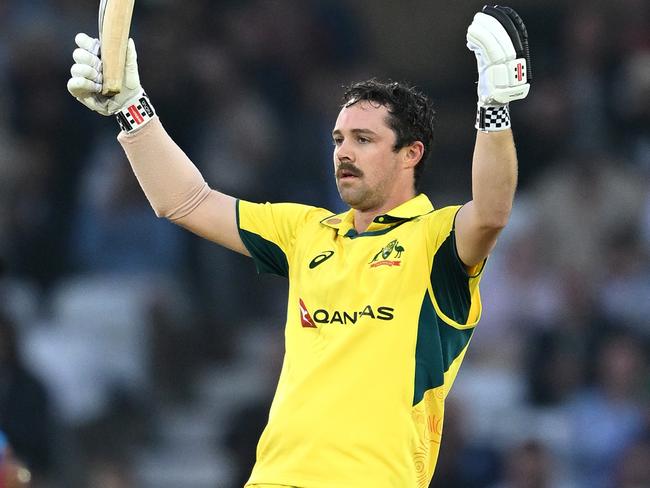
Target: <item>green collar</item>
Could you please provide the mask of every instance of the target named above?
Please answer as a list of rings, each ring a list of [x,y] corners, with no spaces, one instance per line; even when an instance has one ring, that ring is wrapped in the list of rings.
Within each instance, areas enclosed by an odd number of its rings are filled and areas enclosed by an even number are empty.
[[[346,235],[351,236],[362,235],[379,231],[384,231],[394,226],[428,213],[435,209],[428,198],[425,194],[420,194],[403,203],[386,213],[375,217],[366,231],[361,234],[357,234],[354,228],[354,214],[355,210],[351,209],[346,212],[336,215],[329,216],[320,222],[324,225],[336,229],[339,235]]]

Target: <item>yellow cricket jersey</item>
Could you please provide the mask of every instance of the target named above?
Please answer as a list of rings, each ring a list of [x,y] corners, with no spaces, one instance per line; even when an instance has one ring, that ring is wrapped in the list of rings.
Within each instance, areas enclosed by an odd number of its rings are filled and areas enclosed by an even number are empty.
[[[377,218],[364,233],[357,233],[353,226],[354,210],[336,216],[324,209],[290,203],[256,204],[238,200],[237,217],[240,235],[260,271],[289,277],[289,283],[284,362],[267,424],[258,444],[257,460],[248,484],[284,485],[307,488],[426,488],[432,478],[440,443],[445,401],[481,312],[478,286],[482,265],[470,277],[456,255],[453,225],[458,206],[434,210],[428,198],[422,194]]]

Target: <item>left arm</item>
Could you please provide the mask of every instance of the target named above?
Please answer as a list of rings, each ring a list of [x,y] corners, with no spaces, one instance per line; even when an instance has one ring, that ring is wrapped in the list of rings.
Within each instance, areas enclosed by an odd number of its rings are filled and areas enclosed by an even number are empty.
[[[479,75],[478,86],[478,110],[476,124],[478,130],[472,165],[472,200],[459,210],[455,222],[456,246],[459,258],[468,269],[482,262],[492,250],[499,234],[507,223],[510,215],[517,181],[517,160],[513,137],[510,127],[509,102],[525,98],[530,88],[530,63],[528,49],[527,31],[520,17],[510,7],[496,6],[485,6],[481,12],[476,14],[467,32],[467,46],[476,56]]]
[[[517,180],[517,159],[511,130],[495,132],[477,132],[477,136],[472,165],[472,200],[462,207],[457,214],[455,227],[458,256],[467,267],[472,267],[483,261],[493,249],[499,234],[508,222],[512,206]]]

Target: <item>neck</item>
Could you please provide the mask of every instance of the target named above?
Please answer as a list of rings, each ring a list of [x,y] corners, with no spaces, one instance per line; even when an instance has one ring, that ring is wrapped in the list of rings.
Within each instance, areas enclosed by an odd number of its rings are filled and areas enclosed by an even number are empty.
[[[364,232],[369,226],[372,222],[376,216],[380,215],[383,212],[377,211],[363,211],[355,209],[354,216],[354,227],[357,232],[360,233]]]

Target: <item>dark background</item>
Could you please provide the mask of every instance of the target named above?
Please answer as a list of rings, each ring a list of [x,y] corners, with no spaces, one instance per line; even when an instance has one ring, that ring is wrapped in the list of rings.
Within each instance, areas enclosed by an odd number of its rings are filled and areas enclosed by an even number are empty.
[[[264,424],[281,362],[287,284],[270,276],[256,277],[252,261],[202,241],[153,215],[116,140],[117,123],[87,110],[65,91],[77,31],[96,35],[97,1],[2,0],[0,8],[0,424],[19,458],[32,468],[36,487],[241,487],[252,465],[256,440]],[[433,488],[650,487],[648,339],[650,320],[650,4],[643,0],[565,2],[561,1],[511,1],[528,24],[535,77],[529,98],[510,107],[520,161],[520,183],[512,219],[488,265],[482,284],[484,315],[448,403],[444,440]],[[294,201],[343,210],[332,178],[330,134],[344,84],[370,77],[411,81],[431,96],[437,108],[436,142],[422,186],[437,207],[469,200],[475,112],[475,58],[465,48],[465,29],[483,2],[310,0],[223,1],[137,0],[132,34],[138,48],[141,80],[167,129],[197,164],[212,187],[239,197],[259,201]]]

